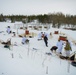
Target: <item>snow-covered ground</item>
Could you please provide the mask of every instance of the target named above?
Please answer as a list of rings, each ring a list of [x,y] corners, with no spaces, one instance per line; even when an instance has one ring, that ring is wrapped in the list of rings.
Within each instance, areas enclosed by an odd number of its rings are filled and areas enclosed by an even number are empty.
[[[7,26],[10,26],[12,31],[17,33],[17,29],[14,28],[14,23],[10,23],[0,22],[0,40],[6,41],[7,39],[11,38],[11,42],[13,45],[16,41],[17,45],[18,46],[11,46],[11,50],[10,50],[6,48],[5,49],[1,43],[0,46],[0,75],[47,75],[45,74],[52,75],[76,75],[76,67],[72,66],[70,61],[66,60],[63,60],[58,57],[55,53],[52,53],[52,55],[46,55],[46,53],[51,53],[50,48],[55,45],[56,45],[59,35],[61,35],[65,34],[71,42],[72,44],[72,49],[71,53],[74,53],[72,52],[76,51],[76,45],[71,41],[75,41],[76,37],[76,31],[66,30],[62,29],[50,28],[49,30],[45,31],[49,34],[51,32],[52,33],[52,37],[49,36],[51,35],[49,35],[48,42],[48,47],[46,47],[43,40],[38,41],[37,38],[38,40],[38,33],[41,31],[36,30],[30,30],[28,31],[33,32],[37,34],[35,37],[31,38],[27,37],[30,41],[29,40],[29,44],[22,45],[21,42],[22,38],[17,35],[15,36],[17,37],[12,37],[12,34],[7,34],[6,30]],[[19,33],[23,33],[26,31],[18,29],[18,33],[21,34]],[[59,31],[60,34],[54,34],[54,31]],[[64,54],[64,47],[62,53]],[[44,32],[46,32],[43,30],[41,30]]]

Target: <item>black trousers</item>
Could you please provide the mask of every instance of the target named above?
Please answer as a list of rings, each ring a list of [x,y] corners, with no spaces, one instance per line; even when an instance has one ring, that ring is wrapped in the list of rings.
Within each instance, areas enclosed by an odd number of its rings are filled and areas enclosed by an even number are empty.
[[[46,46],[49,46],[47,45],[48,43],[48,42],[44,40]]]

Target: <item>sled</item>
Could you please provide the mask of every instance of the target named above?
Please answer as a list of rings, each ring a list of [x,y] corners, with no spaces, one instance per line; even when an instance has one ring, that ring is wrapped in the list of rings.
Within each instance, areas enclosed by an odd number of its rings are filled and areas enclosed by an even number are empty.
[[[76,62],[71,62],[71,66],[72,64],[75,68],[76,66]]]
[[[71,55],[70,53],[69,59],[76,62],[76,51],[74,51]]]
[[[59,39],[63,41],[66,41],[67,39],[67,37],[65,36],[59,36]]]
[[[69,57],[63,56],[62,55],[58,57],[60,57],[60,59],[69,59]]]
[[[58,56],[62,59],[67,59],[73,62],[73,61],[76,62],[76,51],[72,53],[72,55],[71,53],[69,57],[63,56],[64,55]]]

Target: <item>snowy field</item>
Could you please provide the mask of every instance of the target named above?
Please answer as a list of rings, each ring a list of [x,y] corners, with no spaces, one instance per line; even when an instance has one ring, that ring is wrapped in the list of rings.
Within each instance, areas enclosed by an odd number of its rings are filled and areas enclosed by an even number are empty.
[[[48,34],[51,32],[52,34],[52,38],[50,35],[48,37],[48,47],[45,46],[44,40],[39,40],[41,41],[36,40],[38,39],[38,33],[41,32],[41,31],[35,30],[29,30],[29,32],[33,32],[37,34],[37,35],[32,38],[27,37],[30,41],[29,40],[29,44],[22,45],[21,42],[22,38],[20,37],[16,34],[16,36],[14,37],[12,37],[12,34],[7,34],[6,30],[7,26],[10,26],[12,31],[17,33],[17,29],[15,28],[14,27],[14,23],[12,23],[0,22],[0,40],[6,41],[7,39],[11,38],[11,44],[12,42],[11,50],[10,50],[6,48],[4,48],[4,45],[0,44],[0,75],[47,75],[45,74],[50,75],[76,75],[76,67],[75,67],[71,65],[71,61],[65,60],[60,59],[56,54],[51,52],[50,49],[51,47],[56,45],[59,35],[61,35],[65,34],[71,42],[72,44],[72,49],[71,53],[74,53],[72,52],[76,51],[76,44],[75,46],[74,41],[76,41],[76,31],[68,30],[60,29],[52,28],[52,27],[48,30],[46,31]],[[18,33],[20,34],[25,32],[24,30],[18,29]],[[60,34],[54,34],[54,31],[59,31]],[[12,45],[16,42],[17,44],[17,46]],[[62,54],[66,53],[64,51],[64,47],[62,53]],[[45,53],[49,53],[50,51],[51,55],[48,55]],[[43,29],[42,31],[44,32],[45,32]]]

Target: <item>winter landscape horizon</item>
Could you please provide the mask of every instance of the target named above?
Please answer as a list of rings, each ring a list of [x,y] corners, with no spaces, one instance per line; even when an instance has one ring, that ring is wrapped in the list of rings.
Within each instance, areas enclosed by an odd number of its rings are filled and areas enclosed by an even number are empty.
[[[0,0],[0,75],[76,75],[76,0]],[[57,46],[57,43],[60,38],[61,37],[65,40],[61,40],[63,43],[62,52],[61,54],[57,52],[58,50],[58,49],[55,51],[51,51],[51,49],[53,46]],[[70,42],[71,46],[70,56],[67,58],[65,51],[65,47],[66,43],[65,41],[66,39]],[[48,40],[47,47],[45,44],[44,40],[44,36],[41,37],[43,39],[40,39],[41,32],[42,33],[46,33],[47,35]],[[28,42],[24,44],[22,44],[22,40],[25,36]],[[9,32],[9,28],[11,30],[10,34],[8,33],[7,32],[7,28]],[[10,39],[10,45],[7,44],[7,43]],[[64,58],[59,58],[62,56],[64,56]],[[72,58],[73,60],[70,59]]]

